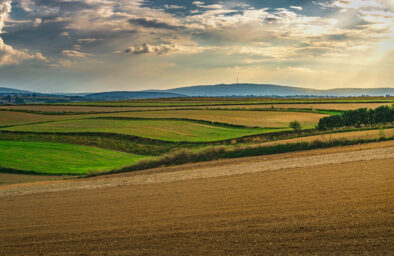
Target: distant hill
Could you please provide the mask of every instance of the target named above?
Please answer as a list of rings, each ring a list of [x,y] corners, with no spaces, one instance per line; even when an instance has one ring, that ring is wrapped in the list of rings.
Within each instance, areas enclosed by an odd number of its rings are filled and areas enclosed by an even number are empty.
[[[283,86],[268,84],[220,84],[216,85],[205,85],[185,87],[178,88],[167,90],[167,92],[170,92],[182,94],[189,96],[207,96],[211,97],[240,96],[306,96],[363,96],[361,95],[377,96],[394,95],[394,88],[374,88],[368,89],[352,88],[321,90],[310,89],[297,87]]]
[[[30,94],[33,92],[28,91],[15,89],[3,87],[0,87],[0,94]]]
[[[107,101],[116,100],[121,100],[142,99],[164,98],[185,97],[185,95],[180,94],[176,93],[161,91],[114,91],[112,92],[106,92],[89,94],[84,96],[84,97],[88,99],[103,100]]]
[[[115,91],[95,93],[53,93],[49,94],[33,92],[8,88],[0,87],[0,96],[4,97],[10,94],[16,94],[20,97],[27,97],[32,94],[40,98],[34,100],[34,102],[40,100],[43,102],[64,101],[74,102],[77,101],[108,101],[121,100],[144,99],[166,98],[185,97],[262,97],[266,96],[288,97],[334,97],[365,96],[384,96],[389,95],[394,96],[394,88],[340,88],[325,90],[320,90],[298,87],[284,86],[269,84],[254,84],[244,83],[242,84],[230,84],[202,85],[176,88],[167,90],[122,91]],[[26,102],[32,101],[29,97]],[[49,99],[44,99],[46,97]]]
[[[318,95],[320,91],[318,90],[308,89],[295,87],[283,86],[268,84],[220,84],[216,85],[205,85],[185,87],[178,88],[167,90],[169,92],[183,94],[189,96],[205,96],[214,97],[237,96],[269,96],[276,95],[274,96],[307,95]]]

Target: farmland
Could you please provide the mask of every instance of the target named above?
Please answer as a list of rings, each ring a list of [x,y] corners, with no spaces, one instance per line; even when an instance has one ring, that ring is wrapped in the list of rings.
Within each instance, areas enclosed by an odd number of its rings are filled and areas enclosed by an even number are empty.
[[[262,133],[275,131],[275,129],[251,128],[241,128],[220,126],[210,125],[187,121],[165,120],[129,120],[125,119],[121,120],[111,119],[83,119],[77,120],[53,122],[31,125],[10,127],[5,129],[9,131],[47,132],[91,132],[114,133],[123,134],[155,139],[173,141],[190,141],[194,142],[205,141],[212,141],[223,140]]]
[[[17,161],[5,160],[0,165],[4,169],[13,169],[45,173],[44,169],[53,174],[87,173],[87,170],[104,172],[135,164],[134,158],[176,158],[179,151],[186,150],[196,157],[189,156],[191,162],[197,159],[215,159],[215,155],[219,153],[221,147],[228,150],[259,147],[263,145],[275,146],[278,140],[295,144],[304,142],[311,143],[315,140],[325,141],[324,136],[337,139],[364,140],[374,140],[382,137],[390,139],[393,135],[388,124],[383,132],[373,127],[361,128],[372,131],[360,131],[360,137],[346,133],[335,135],[327,135],[328,131],[319,132],[314,129],[321,118],[331,115],[341,115],[343,110],[361,107],[391,106],[392,98],[354,98],[316,99],[275,99],[263,98],[259,99],[193,98],[181,98],[179,99],[165,99],[107,102],[91,102],[80,104],[24,105],[2,106],[0,113],[0,141],[28,143],[54,143],[69,153],[68,146],[82,146],[96,150],[107,150],[127,155],[131,159],[130,164],[115,164],[105,157],[101,169],[94,165],[92,160],[82,163],[79,170],[75,171],[71,165],[66,163],[62,166],[53,166],[39,163],[56,156],[43,154],[38,160],[31,156],[29,161],[18,161],[27,166],[18,166]],[[293,121],[298,121],[301,125],[302,131],[292,132],[288,124]],[[206,149],[213,150],[211,156],[198,157],[200,151],[203,156]],[[34,163],[42,169],[26,168]],[[347,127],[349,133],[355,127]],[[249,149],[247,154],[255,155]],[[294,150],[297,146],[288,146]],[[0,150],[6,152],[6,146]],[[239,152],[233,155],[245,155]],[[286,152],[285,148],[277,150]],[[145,166],[155,166],[155,164],[148,164]],[[13,158],[21,159],[22,155]],[[172,160],[168,160],[165,164],[169,164]],[[233,154],[228,152],[228,157]]]
[[[341,110],[349,110],[361,108],[376,108],[380,106],[389,106],[394,103],[394,99],[392,102],[368,103],[312,103],[293,103],[291,104],[284,102],[280,104],[265,102],[258,104],[240,104],[237,102],[231,102],[231,104],[227,105],[211,103],[206,103],[202,106],[195,105],[189,106],[176,106],[168,105],[148,107],[140,106],[139,107],[133,106],[128,107],[126,106],[121,107],[101,106],[86,106],[64,105],[22,105],[0,106],[0,110],[14,110],[53,113],[92,113],[115,112],[140,111],[153,110],[165,110],[188,109],[268,109],[273,107],[277,109],[310,109]]]
[[[131,165],[145,157],[136,155],[84,146],[64,144],[54,143],[26,142],[6,141],[0,141],[0,166],[5,169],[11,169],[16,171],[37,173],[44,174],[85,174],[91,171],[104,171]]]
[[[288,127],[289,122],[297,120],[301,123],[303,127],[312,128],[320,119],[326,115],[319,114],[292,112],[280,112],[258,111],[241,111],[199,110],[178,110],[176,111],[155,111],[139,112],[123,113],[111,114],[111,116],[128,117],[160,118],[187,118],[201,120],[205,120],[213,122],[218,122],[255,127],[286,128]]]
[[[225,255],[257,255],[262,251],[270,255],[301,254],[372,254],[390,254],[394,249],[392,238],[393,189],[392,184],[393,142],[379,143],[241,159],[223,160],[215,162],[160,169],[80,180],[52,181],[23,185],[12,185],[0,187],[0,254],[5,255],[67,255],[71,254],[120,255]],[[240,171],[244,174],[232,175]]]
[[[0,126],[5,126],[16,125],[32,123],[43,122],[58,120],[62,120],[66,117],[60,116],[52,116],[42,115],[27,113],[20,112],[6,111],[0,111]]]
[[[322,102],[311,99],[175,99],[144,100],[63,105],[24,105],[4,106],[0,111],[0,255],[74,255],[133,255],[257,255],[262,251],[270,255],[301,254],[389,254],[394,248],[391,241],[393,224],[391,219],[393,192],[391,184],[394,152],[394,123],[376,121],[380,115],[371,110],[368,122],[352,126],[339,126],[334,129],[316,129],[322,121],[328,118],[339,120],[352,115],[352,109],[391,106],[391,98],[354,98],[348,99],[326,99]],[[301,126],[298,130],[289,128],[289,122],[298,121]],[[384,108],[377,113],[392,113]]]

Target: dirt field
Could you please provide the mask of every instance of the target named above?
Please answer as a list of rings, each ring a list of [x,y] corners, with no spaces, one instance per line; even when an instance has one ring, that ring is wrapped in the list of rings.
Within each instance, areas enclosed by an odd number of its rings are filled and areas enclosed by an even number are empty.
[[[8,173],[0,173],[0,185],[5,185],[21,183],[33,182],[40,181],[57,180],[64,179],[68,179],[72,177],[70,176],[65,176],[67,177],[61,176],[55,176],[35,175],[16,174]]]
[[[0,186],[0,255],[263,255],[278,255],[301,254],[305,255],[350,254],[388,255],[394,251],[394,203],[393,171],[394,159],[394,141],[260,157],[228,160],[95,178],[86,180],[41,182],[34,184]],[[6,194],[12,191],[14,195]]]

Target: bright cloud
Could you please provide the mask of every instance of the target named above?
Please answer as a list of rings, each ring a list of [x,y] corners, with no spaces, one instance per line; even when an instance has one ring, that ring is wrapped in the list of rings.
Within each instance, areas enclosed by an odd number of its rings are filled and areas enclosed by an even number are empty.
[[[93,84],[98,84],[95,78],[117,72],[116,80],[120,87],[129,83],[130,75],[141,85],[174,87],[173,82],[180,83],[180,72],[176,69],[181,69],[192,77],[198,73],[197,77],[207,76],[207,82],[221,82],[219,72],[225,73],[230,69],[249,70],[243,73],[257,82],[284,82],[314,86],[319,76],[318,70],[329,70],[328,74],[338,77],[351,77],[343,80],[346,86],[357,86],[361,80],[370,82],[372,86],[389,86],[390,74],[380,75],[393,67],[386,63],[389,56],[393,56],[394,8],[392,0],[349,0],[309,1],[305,4],[289,0],[271,4],[261,1],[254,4],[250,1],[197,1],[189,0],[175,4],[149,0],[53,0],[49,1],[35,0],[18,0],[11,6],[11,0],[0,0],[0,65],[17,65],[30,60],[40,61],[62,72],[66,69],[75,72],[64,78],[66,81],[81,78],[81,84],[89,80]],[[318,85],[322,87],[340,86],[326,76]],[[268,81],[253,72],[261,72],[262,68],[272,71]],[[138,67],[142,68],[144,72],[130,71],[128,67]],[[41,84],[46,72],[44,67],[43,74],[39,76]],[[94,70],[86,70],[90,60]],[[291,71],[291,79],[281,79]],[[24,14],[16,19],[13,11]],[[190,84],[185,77],[183,83]],[[0,84],[2,72],[0,67]],[[211,73],[212,68],[218,72]],[[164,75],[168,77],[163,83]],[[311,77],[306,80],[305,74]]]

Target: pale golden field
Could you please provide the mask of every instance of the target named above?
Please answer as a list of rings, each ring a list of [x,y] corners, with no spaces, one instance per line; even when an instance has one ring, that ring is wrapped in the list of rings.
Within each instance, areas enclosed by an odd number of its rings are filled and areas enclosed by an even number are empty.
[[[202,120],[248,126],[255,127],[283,127],[287,128],[290,122],[296,120],[300,122],[305,127],[313,127],[320,119],[326,115],[321,114],[297,112],[255,111],[239,111],[217,110],[178,110],[176,111],[158,111],[136,112],[105,114],[102,116],[125,117],[159,118],[182,118]]]

